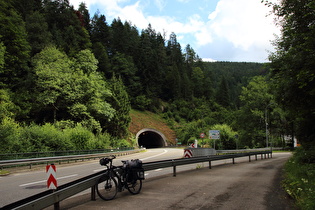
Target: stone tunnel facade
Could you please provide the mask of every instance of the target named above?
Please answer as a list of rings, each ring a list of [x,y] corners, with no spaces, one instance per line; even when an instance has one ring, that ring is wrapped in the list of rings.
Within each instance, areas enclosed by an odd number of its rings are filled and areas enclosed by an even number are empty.
[[[164,134],[157,130],[149,128],[145,128],[141,130],[136,134],[136,138],[138,142],[139,147],[152,148],[158,148],[168,146],[166,140],[166,136],[165,138]]]

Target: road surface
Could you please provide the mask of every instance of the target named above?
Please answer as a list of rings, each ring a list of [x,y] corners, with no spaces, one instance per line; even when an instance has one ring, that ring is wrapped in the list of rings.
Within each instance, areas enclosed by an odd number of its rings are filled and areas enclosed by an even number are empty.
[[[212,169],[208,169],[208,164],[204,163],[188,165],[177,167],[177,177],[172,176],[172,168],[166,168],[150,171],[146,171],[146,179],[143,183],[143,189],[139,195],[132,196],[126,191],[118,194],[115,200],[111,201],[103,201],[98,196],[96,201],[90,201],[90,190],[85,191],[60,203],[61,209],[121,209],[125,208],[132,209],[294,209],[294,207],[283,191],[280,187],[281,174],[281,170],[286,160],[290,157],[291,153],[274,153],[272,158],[255,161],[253,157],[250,163],[247,157],[234,159],[236,164],[232,164],[232,160],[224,160],[212,162]],[[45,168],[44,170],[19,173],[15,173],[5,177],[0,177],[1,193],[0,199],[1,203],[0,207],[13,202],[37,193],[46,190],[46,179]],[[104,169],[103,167],[98,164],[98,160],[96,160],[70,166],[61,166],[57,165],[57,170],[58,184],[60,185]],[[145,162],[150,162],[159,160],[180,158],[183,154],[183,150],[164,148],[166,149],[153,149],[143,153],[136,154],[120,157],[115,160],[115,165],[121,165],[120,160],[140,158]],[[50,207],[47,209],[54,209]]]
[[[126,191],[117,194],[117,197],[111,201],[104,201],[98,197],[95,201],[90,201],[90,194],[77,196],[66,200],[60,203],[61,209],[83,210],[106,209],[116,210],[126,209],[130,210],[165,209],[197,209],[201,210],[205,209],[234,210],[252,209],[259,210],[295,210],[293,202],[280,187],[281,173],[284,164],[292,154],[289,153],[274,153],[272,158],[254,161],[248,162],[248,158],[235,159],[235,164],[224,162],[212,164],[212,169],[196,167],[192,170],[179,172],[175,178],[170,174],[163,175],[146,179],[143,183],[143,187],[141,193],[137,195],[131,195]],[[164,171],[169,169],[160,169]]]
[[[0,208],[3,206],[47,190],[46,177],[46,165],[41,165],[32,170],[17,171],[7,176],[0,176]],[[82,162],[78,161],[77,163],[65,164],[60,165],[56,163],[57,172],[58,186],[92,174],[101,170],[105,170],[105,167],[100,165],[99,160],[90,161]],[[136,158],[140,159],[144,162],[149,162],[161,160],[180,158],[183,156],[183,149],[167,148],[161,148],[159,149],[150,149],[145,152],[138,153],[130,155],[117,157],[114,161],[114,165],[122,165],[121,160],[136,159]],[[155,172],[160,176],[161,172]],[[147,173],[148,177],[152,176],[152,172],[151,175]]]

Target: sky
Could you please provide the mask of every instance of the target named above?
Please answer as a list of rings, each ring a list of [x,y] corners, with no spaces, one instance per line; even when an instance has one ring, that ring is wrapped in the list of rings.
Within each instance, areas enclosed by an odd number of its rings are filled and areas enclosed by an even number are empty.
[[[175,33],[183,50],[188,43],[204,61],[226,61],[249,62],[268,62],[268,56],[274,49],[272,42],[275,38],[275,35],[280,35],[280,28],[276,27],[274,22],[274,18],[270,13],[271,9],[266,6],[259,0],[69,0],[76,10],[81,2],[85,3],[89,11],[91,18],[97,11],[106,16],[107,22],[110,25],[114,19],[119,17],[123,22],[127,21],[136,26],[140,31],[147,28],[149,24],[158,32],[162,34],[166,33],[166,41],[171,33]]]

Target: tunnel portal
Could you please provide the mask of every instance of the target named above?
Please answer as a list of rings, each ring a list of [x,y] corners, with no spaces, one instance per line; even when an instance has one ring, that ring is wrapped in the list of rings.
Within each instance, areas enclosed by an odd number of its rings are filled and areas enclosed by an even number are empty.
[[[138,145],[146,148],[158,148],[167,146],[166,139],[164,135],[160,132],[158,130],[146,128],[141,130],[137,133],[136,137],[138,141]]]

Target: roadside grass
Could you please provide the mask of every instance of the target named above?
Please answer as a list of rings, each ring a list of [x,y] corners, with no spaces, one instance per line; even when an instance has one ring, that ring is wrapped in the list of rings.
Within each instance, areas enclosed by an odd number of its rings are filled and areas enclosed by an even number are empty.
[[[294,154],[286,164],[284,170],[285,168],[285,176],[282,184],[284,188],[289,195],[294,198],[298,207],[303,210],[315,210],[315,168],[314,157],[315,151],[304,150],[303,148],[298,148],[294,153]]]
[[[6,170],[0,170],[0,176],[4,176],[9,174],[10,172]]]

